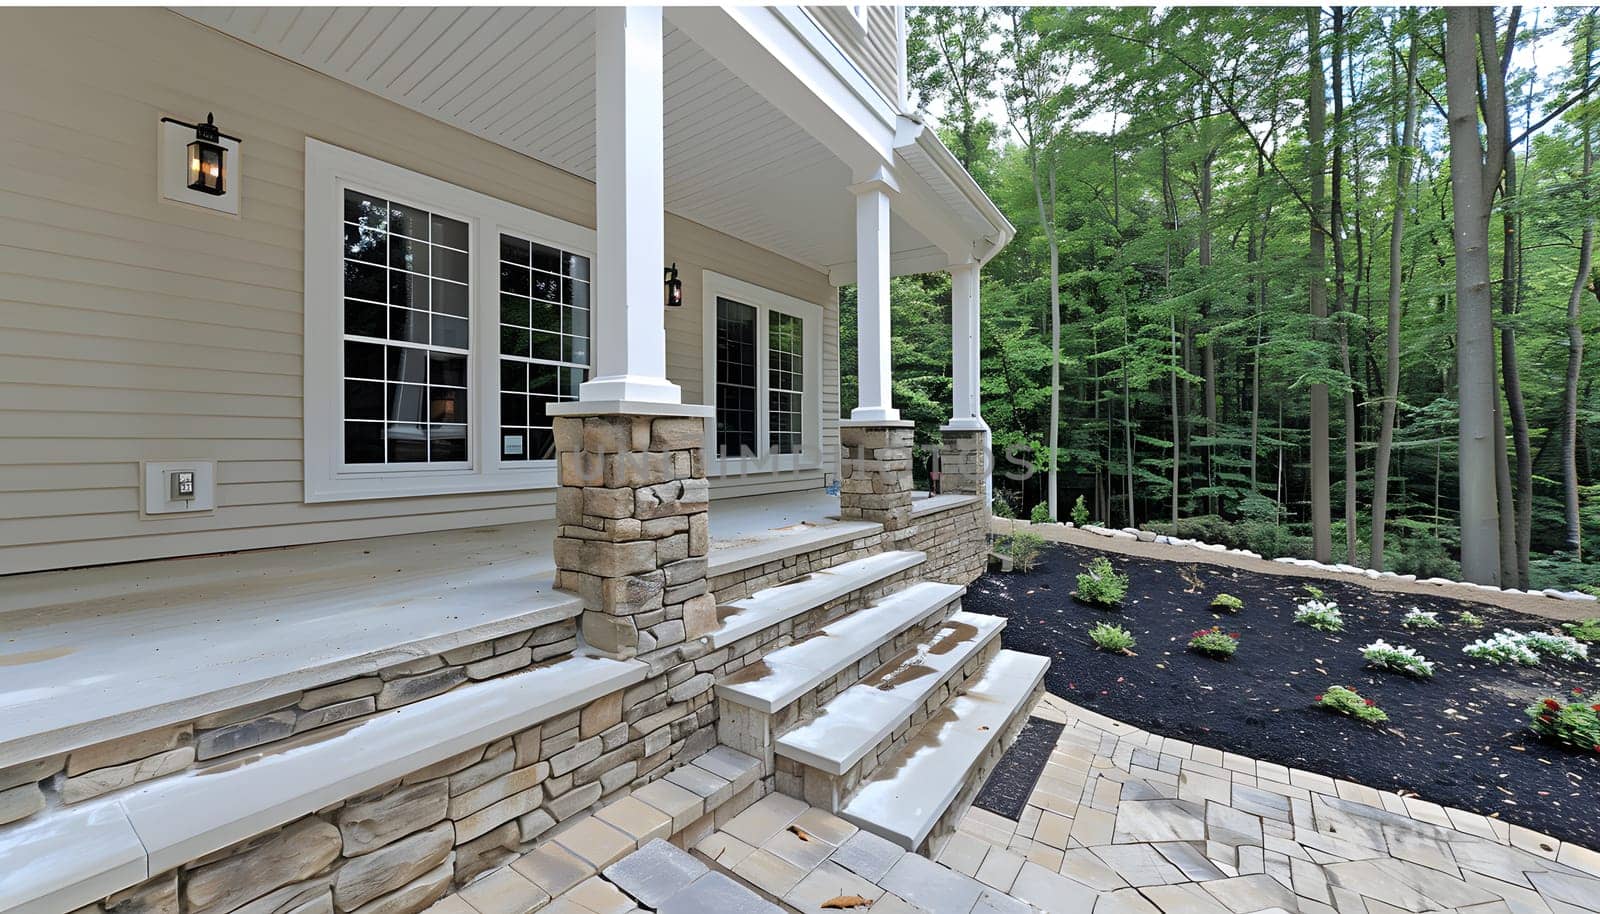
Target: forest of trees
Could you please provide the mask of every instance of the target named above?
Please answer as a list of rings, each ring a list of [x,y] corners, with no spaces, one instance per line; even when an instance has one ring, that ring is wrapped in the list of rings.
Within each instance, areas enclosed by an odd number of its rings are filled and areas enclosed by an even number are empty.
[[[1597,440],[1600,283],[1593,250],[1600,191],[1600,13],[1594,8],[937,8],[908,10],[913,99],[933,114],[948,145],[1018,228],[1017,239],[983,271],[983,408],[998,450],[1027,445],[1045,470],[1023,482],[996,477],[996,495],[1023,518],[1039,503],[1061,518],[1080,494],[1100,523],[1168,530],[1261,551],[1524,588],[1600,585],[1600,457]],[[930,444],[949,409],[949,277],[933,274],[894,280],[895,402]],[[848,289],[843,326],[847,404],[854,328]]]

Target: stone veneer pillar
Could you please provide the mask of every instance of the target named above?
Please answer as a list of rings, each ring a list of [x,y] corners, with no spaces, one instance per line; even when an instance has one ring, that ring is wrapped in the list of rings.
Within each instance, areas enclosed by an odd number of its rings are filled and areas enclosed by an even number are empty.
[[[880,522],[886,531],[891,533],[910,527],[913,485],[912,478],[912,451],[914,440],[914,423],[906,420],[852,420],[839,423],[843,452],[840,497],[841,519]]]
[[[989,432],[985,429],[965,427],[945,426],[941,428],[942,442],[939,463],[941,474],[941,492],[951,494],[985,495],[988,487],[988,465],[991,459],[988,449]]]
[[[553,420],[560,486],[557,496],[556,587],[582,595],[586,603],[580,627],[586,645],[621,659],[669,647],[711,631],[716,625],[716,608],[706,581],[709,497],[703,457],[704,419],[699,416],[602,413],[560,416]]]

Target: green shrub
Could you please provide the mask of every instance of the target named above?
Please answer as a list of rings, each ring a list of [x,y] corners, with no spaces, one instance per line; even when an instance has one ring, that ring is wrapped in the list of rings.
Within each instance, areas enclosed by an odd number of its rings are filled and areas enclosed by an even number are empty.
[[[1076,499],[1071,510],[1071,518],[1076,527],[1082,527],[1088,525],[1090,521],[1090,515],[1083,496],[1079,495]]]
[[[1144,528],[1154,533],[1253,551],[1267,557],[1291,556],[1304,557],[1309,555],[1309,539],[1295,536],[1288,527],[1275,524],[1270,519],[1250,518],[1234,522],[1215,515],[1202,515],[1197,517],[1182,518],[1176,523],[1153,521],[1143,524]]]
[[[1325,594],[1323,590],[1313,585],[1303,585],[1302,588],[1314,601],[1332,602],[1326,600]]]
[[[1003,496],[996,496],[991,507],[991,511],[993,516],[1005,519],[1015,519],[1016,515],[1009,502]]]
[[[1313,600],[1298,605],[1294,614],[1294,621],[1321,631],[1338,632],[1343,629],[1342,612],[1335,603]]]
[[[1439,621],[1437,612],[1422,610],[1416,607],[1411,607],[1402,618],[1402,625],[1407,628],[1422,629],[1435,629],[1442,628],[1444,624]]]
[[[1570,694],[1570,701],[1563,702],[1553,697],[1547,697],[1530,705],[1526,711],[1532,729],[1542,738],[1563,744],[1580,751],[1600,754],[1600,704],[1585,698],[1582,688],[1574,688]]]
[[[1237,652],[1239,637],[1237,633],[1225,633],[1218,625],[1211,628],[1199,630],[1192,633],[1188,645],[1191,650],[1214,659],[1228,659]]]
[[[1457,623],[1463,626],[1471,628],[1481,628],[1485,623],[1481,617],[1469,610],[1463,610],[1457,614]]]
[[[1356,692],[1339,685],[1333,685],[1315,699],[1318,705],[1324,708],[1371,723],[1382,723],[1388,720],[1388,715],[1375,705],[1374,701],[1364,698]]]
[[[1399,672],[1418,678],[1430,678],[1434,671],[1434,664],[1410,647],[1390,645],[1381,638],[1361,649],[1363,656],[1368,664],[1374,668]]]
[[[1036,524],[1055,523],[1056,519],[1051,513],[1049,507],[1048,502],[1040,502],[1033,507],[1030,516],[1030,522]]]
[[[1524,642],[1544,658],[1552,658],[1568,662],[1576,662],[1588,659],[1588,650],[1586,645],[1569,636],[1537,631],[1523,633]]]
[[[1077,589],[1075,595],[1078,600],[1097,606],[1110,607],[1118,605],[1126,595],[1129,583],[1127,576],[1116,572],[1108,559],[1101,557],[1092,561],[1086,571],[1076,576]]]
[[[1236,613],[1242,610],[1244,604],[1241,599],[1226,593],[1219,593],[1210,601],[1210,608],[1216,611],[1221,611],[1231,613]]]
[[[1569,636],[1581,642],[1600,642],[1600,618],[1591,618],[1575,622],[1564,623],[1563,627]]]
[[[1011,558],[1014,568],[1021,571],[1030,571],[1036,566],[1038,558],[1042,554],[1045,542],[1041,536],[1030,531],[1020,530],[1000,538],[995,545],[995,551]]]
[[[1131,656],[1136,642],[1134,636],[1122,626],[1101,622],[1092,627],[1089,633],[1090,639],[1098,649],[1112,653],[1118,653]]]
[[[1456,580],[1460,578],[1460,566],[1449,555],[1443,543],[1434,538],[1426,536],[1413,536],[1400,543],[1400,550],[1391,567],[1398,574],[1411,574],[1420,579],[1438,577]]]

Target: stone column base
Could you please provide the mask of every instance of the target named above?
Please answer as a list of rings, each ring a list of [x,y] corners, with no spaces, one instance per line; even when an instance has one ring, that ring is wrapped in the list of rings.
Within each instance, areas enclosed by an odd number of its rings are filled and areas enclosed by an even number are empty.
[[[912,494],[912,449],[914,441],[914,422],[900,421],[846,421],[840,423],[841,444],[843,449],[840,499],[841,519],[880,522],[888,533],[910,527]]]
[[[942,441],[939,463],[941,475],[941,492],[947,494],[985,495],[988,490],[989,465],[993,459],[989,449],[989,433],[987,429],[944,425],[941,429]]]
[[[608,412],[560,415],[553,420],[560,484],[557,496],[556,587],[581,595],[587,604],[580,623],[584,641],[594,649],[623,659],[681,643],[715,628],[716,610],[706,582],[709,492],[703,460],[704,418],[691,406],[682,414],[654,415]]]

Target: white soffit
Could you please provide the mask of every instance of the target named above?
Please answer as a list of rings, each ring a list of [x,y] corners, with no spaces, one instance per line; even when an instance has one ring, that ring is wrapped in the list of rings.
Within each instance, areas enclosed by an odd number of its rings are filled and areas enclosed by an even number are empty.
[[[180,14],[270,52],[587,179],[594,178],[594,70],[592,8],[580,7],[228,8],[179,8]],[[671,212],[820,270],[854,261],[854,206],[851,171],[843,162],[671,24],[670,8],[665,33],[666,205]],[[890,229],[897,267],[933,263],[929,240],[896,216]]]

